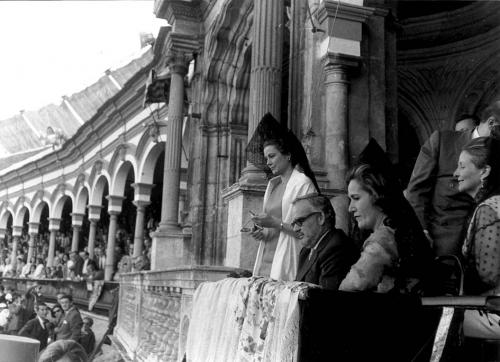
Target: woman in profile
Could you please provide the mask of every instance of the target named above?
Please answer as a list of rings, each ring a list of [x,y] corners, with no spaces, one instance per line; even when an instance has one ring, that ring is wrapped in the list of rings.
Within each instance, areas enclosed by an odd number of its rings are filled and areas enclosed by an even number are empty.
[[[464,148],[459,157],[458,166],[454,174],[458,181],[458,189],[474,198],[477,204],[469,224],[462,250],[465,261],[465,271],[464,292],[469,295],[498,295],[500,291],[500,141],[490,137],[480,137],[472,140]],[[496,314],[471,310],[466,310],[464,317],[464,334],[468,337],[495,339],[500,339],[500,317]]]
[[[395,291],[406,293],[418,293],[422,291],[422,285],[421,281],[425,279],[425,270],[429,267],[431,260],[431,249],[413,210],[404,197],[399,181],[395,177],[390,163],[380,146],[373,140],[360,158],[362,162],[350,170],[347,177],[349,203],[349,211],[353,216],[360,230],[372,232],[363,243],[360,257],[340,285],[339,290],[348,291],[372,291],[384,293]]]
[[[297,240],[298,236],[294,231],[291,225],[292,219],[292,202],[298,197],[314,192],[320,192],[308,162],[304,149],[293,133],[280,125],[270,114],[266,114],[255,131],[255,135],[248,145],[257,144],[257,152],[262,152],[265,163],[272,173],[273,177],[269,180],[264,197],[263,212],[251,218],[257,227],[251,232],[251,236],[260,242],[253,274],[255,276],[269,276],[275,280],[293,281],[297,272],[299,252],[301,248]],[[249,157],[254,164],[259,164],[259,162]]]

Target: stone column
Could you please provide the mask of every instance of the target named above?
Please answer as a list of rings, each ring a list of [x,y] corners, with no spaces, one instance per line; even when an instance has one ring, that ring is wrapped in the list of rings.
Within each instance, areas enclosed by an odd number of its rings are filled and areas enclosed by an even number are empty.
[[[136,217],[136,221],[135,226],[134,235],[133,258],[141,255],[143,247],[144,232],[145,214],[145,208],[150,204],[151,190],[154,185],[142,183],[135,183],[131,185],[134,187],[134,204],[137,208]]]
[[[133,257],[141,256],[143,248],[144,230],[145,207],[150,204],[150,202],[140,201],[135,201],[133,202],[137,209],[134,236]]]
[[[114,250],[116,238],[117,223],[117,219],[119,214],[118,212],[110,211],[110,220],[108,238],[106,251],[105,268],[105,280],[108,281],[112,280],[112,278],[114,271],[115,254]]]
[[[165,149],[165,159],[163,185],[161,220],[158,230],[153,235],[151,269],[156,270],[184,264],[186,252],[185,237],[179,224],[179,206],[180,182],[182,128],[184,101],[184,77],[187,71],[188,59],[184,53],[170,51],[168,59],[168,65],[171,75],[168,110],[167,131],[167,139]]]
[[[73,251],[77,252],[78,251],[80,232],[83,223],[83,219],[85,215],[80,213],[71,213],[72,219],[73,232],[71,249],[72,253]]]
[[[359,66],[361,58],[362,25],[375,10],[345,1],[324,0],[319,5],[316,15],[321,26],[326,35],[319,45],[319,51],[322,57],[325,76],[325,114],[326,118],[325,132],[325,165],[329,186],[336,195],[332,200],[337,216],[337,226],[345,231],[348,231],[348,199],[345,193],[345,175],[350,166],[349,151],[349,76],[351,71]]]
[[[180,53],[171,52],[168,58],[168,66],[171,74],[171,78],[168,109],[167,134],[167,140],[165,144],[165,157],[162,200],[161,222],[159,227],[161,231],[180,231],[178,219],[179,207],[180,171],[181,163],[182,131],[184,100],[184,78],[188,69],[187,57]]]
[[[108,202],[108,212],[110,216],[107,245],[106,249],[105,272],[105,280],[108,281],[112,280],[113,275],[114,271],[115,255],[114,249],[115,247],[117,224],[118,215],[121,213],[121,208],[124,197],[120,196],[109,195],[107,196]]]
[[[348,230],[348,198],[344,195],[345,185],[345,178],[350,164],[349,159],[348,109],[349,93],[349,87],[348,72],[350,68],[358,67],[359,61],[356,57],[343,56],[338,54],[330,54],[324,59],[325,79],[325,86],[326,92],[325,99],[326,113],[327,117],[326,124],[325,147],[325,165],[328,172],[327,176],[330,187],[340,194],[334,198],[332,202],[337,214],[337,226],[345,230]]]
[[[49,247],[47,265],[49,267],[53,267],[54,265],[55,249],[56,239],[56,235],[59,230],[60,224],[61,219],[57,218],[49,218],[49,230],[50,232]]]
[[[284,0],[254,0],[251,63],[248,138],[250,140],[259,122],[264,115],[269,112],[279,121],[281,114],[281,87],[283,51],[284,7]],[[227,235],[225,265],[245,268],[251,270],[254,262],[258,246],[247,233],[240,233],[241,226],[249,219],[249,210],[259,212],[262,208],[262,202],[267,180],[263,171],[259,169],[249,162],[247,162],[238,183],[224,190],[222,197],[228,206]]]
[[[281,111],[281,86],[282,72],[284,13],[284,0],[254,0],[253,29],[251,61],[250,90],[250,116],[248,130],[249,137],[252,135],[260,119],[269,111],[279,122]]]
[[[250,89],[248,135],[248,141],[251,138],[259,122],[264,115],[269,112],[279,121],[281,114],[281,87],[283,50],[284,0],[254,0],[254,20],[252,32],[251,72],[250,77]],[[254,184],[266,184],[265,173],[248,162],[243,172],[239,183]]]
[[[89,227],[89,231],[88,246],[87,246],[90,260],[91,259],[93,259],[94,255],[95,243],[95,239],[97,226],[97,222],[98,220],[93,219],[89,219],[90,224]]]
[[[81,226],[75,225],[73,225],[72,243],[71,247],[71,251],[74,252],[78,252],[79,240]]]
[[[93,259],[94,255],[95,242],[97,223],[100,219],[100,215],[102,207],[101,205],[88,205],[87,207],[89,211],[88,214],[90,225],[89,229],[88,246],[88,250],[90,259]]]
[[[13,226],[13,242],[11,256],[11,263],[14,274],[16,270],[17,260],[17,251],[19,244],[19,240],[22,234],[22,226]]]
[[[30,237],[29,241],[28,258],[28,262],[30,261],[33,256],[35,256],[36,240],[37,234],[38,236],[39,227],[39,223],[37,222],[30,222],[28,223],[29,227],[29,233]]]

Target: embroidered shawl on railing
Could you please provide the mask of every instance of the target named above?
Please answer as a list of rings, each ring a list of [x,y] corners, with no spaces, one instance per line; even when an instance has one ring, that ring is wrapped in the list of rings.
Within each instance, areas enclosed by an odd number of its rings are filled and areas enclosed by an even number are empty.
[[[300,292],[308,287],[307,283],[293,282],[280,282],[264,278],[229,278],[216,282],[207,282],[200,285],[193,296],[193,306],[187,339],[186,350],[187,361],[231,361],[296,361],[299,330],[299,312],[298,297]]]

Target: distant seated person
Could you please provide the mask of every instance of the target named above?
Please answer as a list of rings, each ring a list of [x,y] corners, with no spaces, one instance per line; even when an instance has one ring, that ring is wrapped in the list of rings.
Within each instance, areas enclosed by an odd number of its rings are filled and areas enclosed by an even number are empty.
[[[60,264],[56,266],[58,267],[53,268],[52,275],[51,273],[51,278],[57,279],[61,279],[64,277],[64,273],[63,270],[64,266],[61,264]]]
[[[298,236],[298,240],[302,248],[300,252],[296,280],[316,284],[328,289],[337,290],[340,283],[348,272],[351,266],[357,259],[358,253],[354,245],[341,229],[335,229],[335,213],[329,199],[325,196],[314,193],[296,198],[293,203],[294,209],[294,217],[291,225]]]
[[[349,211],[353,216],[359,229],[372,232],[363,243],[360,257],[352,267],[340,286],[338,290],[349,291],[371,291],[385,293],[392,291],[415,294],[421,293],[424,289],[421,281],[425,280],[432,260],[430,247],[414,211],[404,197],[399,181],[394,177],[396,173],[385,153],[373,139],[360,157],[360,163],[349,171],[347,179],[348,185],[348,195],[350,199]]]
[[[104,280],[104,271],[102,270],[97,269],[96,263],[94,261],[90,261],[87,266],[87,280],[91,281],[96,280]]]
[[[43,350],[47,345],[49,334],[48,322],[47,317],[49,309],[47,305],[41,303],[36,306],[36,317],[30,320],[24,325],[19,332],[19,335],[39,340],[40,342],[40,350]]]
[[[122,256],[118,264],[118,268],[117,272],[113,275],[113,280],[118,281],[119,279],[120,274],[125,273],[131,272],[132,270],[132,257],[127,255],[123,255],[125,256]]]
[[[150,270],[150,262],[146,255],[141,255],[135,258],[134,258],[132,266],[132,271],[139,271],[146,270]]]
[[[45,276],[45,266],[43,260],[43,258],[39,257],[37,259],[37,263],[35,271],[32,274],[31,278],[35,279],[44,278]]]
[[[81,345],[76,342],[72,340],[59,340],[48,345],[46,349],[42,352],[39,358],[38,362],[87,362],[88,357],[84,349]]]
[[[80,339],[80,343],[85,350],[88,355],[91,355],[95,346],[95,335],[93,331],[92,330],[93,323],[93,319],[89,317],[84,317],[83,320],[83,325],[81,333],[82,333]]]

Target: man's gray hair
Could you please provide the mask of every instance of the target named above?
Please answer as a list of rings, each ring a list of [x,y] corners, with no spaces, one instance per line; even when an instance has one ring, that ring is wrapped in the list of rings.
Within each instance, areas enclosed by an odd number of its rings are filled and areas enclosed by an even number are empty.
[[[322,212],[325,216],[325,220],[326,224],[332,226],[330,227],[335,227],[335,212],[333,207],[328,197],[321,195],[317,193],[313,193],[298,197],[293,201],[294,206],[297,202],[305,200],[309,202],[312,207]]]

